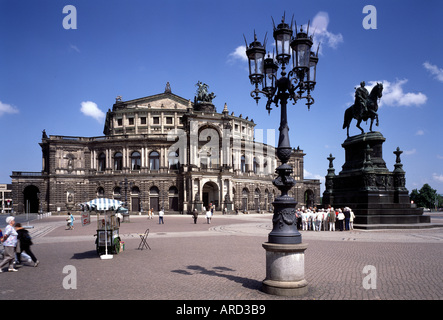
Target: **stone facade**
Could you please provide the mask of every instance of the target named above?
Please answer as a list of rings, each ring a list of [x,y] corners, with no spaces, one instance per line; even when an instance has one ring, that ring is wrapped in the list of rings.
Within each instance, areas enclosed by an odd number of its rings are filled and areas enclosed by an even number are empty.
[[[168,212],[191,212],[195,207],[199,210],[211,203],[219,210],[226,208],[230,211],[237,209],[251,212],[272,210],[272,203],[278,191],[272,184],[275,169],[278,165],[274,146],[253,141],[264,132],[256,130],[253,119],[230,113],[226,105],[221,113],[217,113],[212,103],[199,104],[173,94],[168,85],[164,93],[124,102],[119,96],[112,108],[107,111],[103,137],[77,137],[42,134],[42,172],[28,172],[14,171],[11,176],[15,212],[23,213],[27,202],[31,212],[80,211],[78,204],[99,197],[115,198],[125,202],[131,212],[147,211],[151,207],[157,212],[161,206]],[[316,205],[320,200],[320,180],[305,180],[303,176],[303,151],[294,148],[290,162],[294,169],[294,177],[298,184],[291,191],[299,206]]]

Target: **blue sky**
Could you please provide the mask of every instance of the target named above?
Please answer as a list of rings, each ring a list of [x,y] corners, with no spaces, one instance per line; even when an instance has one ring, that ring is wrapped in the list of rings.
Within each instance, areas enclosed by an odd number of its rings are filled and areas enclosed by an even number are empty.
[[[197,81],[205,82],[216,95],[213,102],[220,112],[226,102],[230,111],[253,118],[259,129],[279,128],[279,109],[274,108],[269,117],[265,107],[265,99],[261,99],[258,106],[250,96],[251,89],[244,52],[243,33],[251,43],[255,31],[261,42],[268,31],[267,50],[272,51],[272,16],[277,24],[285,11],[289,21],[293,14],[298,25],[311,22],[311,30],[316,29],[316,39],[322,43],[317,72],[317,85],[313,94],[316,101],[309,112],[303,101],[289,107],[291,145],[305,150],[305,178],[323,178],[327,173],[329,153],[335,156],[334,166],[338,174],[344,162],[344,149],[340,146],[346,138],[346,131],[342,129],[344,110],[353,103],[354,88],[363,80],[368,84],[378,80],[384,83],[384,93],[379,111],[380,126],[374,128],[386,137],[383,157],[389,169],[394,170],[395,156],[392,152],[400,146],[409,191],[426,183],[443,194],[442,102],[443,98],[443,27],[441,23],[443,4],[439,1],[384,1],[295,1],[227,0],[223,1],[177,0],[155,1],[62,1],[58,0],[22,1],[0,0],[0,134],[4,140],[0,154],[0,183],[9,183],[11,171],[41,171],[41,133],[44,128],[49,135],[101,136],[106,112],[120,94],[125,101],[164,92],[166,82],[170,82],[173,93],[188,99],[194,99]],[[76,29],[65,29],[62,23],[69,13],[62,13],[65,5],[74,5],[77,14]],[[362,23],[367,14],[362,9],[369,4],[376,8],[376,29],[365,29]],[[351,126],[351,136],[358,133],[354,120]],[[363,123],[366,132],[370,126]]]

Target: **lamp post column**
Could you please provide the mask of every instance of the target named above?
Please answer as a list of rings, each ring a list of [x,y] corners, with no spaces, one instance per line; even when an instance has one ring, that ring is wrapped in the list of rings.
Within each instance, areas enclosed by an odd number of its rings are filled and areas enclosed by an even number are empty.
[[[275,199],[273,203],[274,209],[273,224],[273,228],[268,237],[269,243],[286,244],[296,244],[301,243],[301,236],[297,229],[295,210],[297,203],[293,198],[288,195],[289,190],[295,185],[295,181],[291,176],[293,169],[287,163],[290,158],[292,150],[289,140],[289,129],[287,119],[287,103],[288,93],[279,93],[281,104],[281,121],[279,129],[280,133],[277,151],[277,156],[281,162],[280,166],[275,169],[278,176],[274,179],[273,184],[281,191],[281,195]]]
[[[292,296],[305,294],[308,290],[307,283],[304,277],[304,252],[308,246],[302,243],[302,238],[297,228],[296,206],[297,202],[289,194],[289,190],[295,185],[295,181],[292,177],[293,169],[288,163],[292,152],[289,140],[289,130],[287,114],[287,103],[290,98],[295,103],[301,99],[306,99],[308,108],[314,103],[310,93],[315,88],[315,75],[318,56],[310,51],[313,42],[311,36],[301,28],[293,39],[292,27],[285,23],[284,15],[282,21],[274,30],[273,34],[276,46],[276,61],[269,56],[265,60],[266,48],[258,40],[254,32],[254,41],[248,45],[246,41],[246,54],[248,58],[250,79],[255,88],[251,93],[251,97],[255,99],[258,105],[259,94],[264,94],[267,98],[266,110],[270,113],[272,103],[281,105],[281,115],[279,131],[279,140],[276,154],[281,163],[276,169],[277,177],[272,181],[282,194],[274,200],[273,230],[268,234],[268,241],[262,245],[266,251],[266,277],[263,283],[263,291],[270,294],[285,296]],[[292,56],[293,67],[287,75],[285,70]],[[282,68],[281,77],[277,79],[278,64]],[[292,84],[293,80],[297,86]]]

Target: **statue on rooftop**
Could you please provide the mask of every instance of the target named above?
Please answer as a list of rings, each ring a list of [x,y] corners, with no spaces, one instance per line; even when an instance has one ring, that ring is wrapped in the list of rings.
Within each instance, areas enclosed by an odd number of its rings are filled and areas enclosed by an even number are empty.
[[[214,93],[208,93],[208,89],[209,87],[207,84],[203,83],[200,81],[198,81],[196,85],[198,87],[197,92],[195,99],[198,102],[205,102],[212,103],[212,100],[216,97]]]

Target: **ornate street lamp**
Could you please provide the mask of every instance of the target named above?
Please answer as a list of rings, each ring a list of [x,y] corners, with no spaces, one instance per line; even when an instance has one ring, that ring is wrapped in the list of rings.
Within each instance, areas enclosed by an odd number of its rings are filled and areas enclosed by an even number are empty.
[[[270,114],[272,104],[281,105],[281,113],[280,130],[277,155],[282,164],[275,170],[278,175],[272,183],[281,191],[281,195],[273,202],[274,209],[273,228],[268,237],[269,243],[284,244],[301,244],[301,236],[297,229],[296,224],[295,208],[297,203],[293,198],[288,195],[289,190],[295,185],[295,181],[291,176],[293,169],[287,163],[290,158],[292,150],[289,140],[287,110],[287,100],[292,100],[294,104],[301,99],[307,99],[306,104],[309,108],[314,102],[310,92],[314,90],[316,83],[316,68],[318,61],[318,53],[310,52],[313,44],[312,36],[309,36],[309,24],[306,33],[302,27],[293,37],[293,18],[289,26],[285,21],[284,15],[281,23],[274,27],[273,34],[275,41],[276,54],[274,58],[269,55],[265,59],[266,49],[266,37],[263,45],[258,41],[254,31],[254,41],[247,46],[246,53],[249,63],[249,77],[251,82],[255,87],[251,94],[258,104],[261,94],[267,98],[266,108]],[[287,73],[286,69],[292,59],[292,69]],[[281,77],[277,78],[278,67],[281,66]]]

